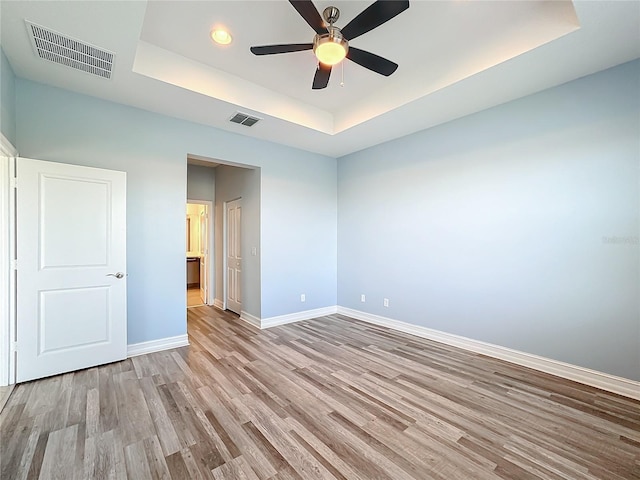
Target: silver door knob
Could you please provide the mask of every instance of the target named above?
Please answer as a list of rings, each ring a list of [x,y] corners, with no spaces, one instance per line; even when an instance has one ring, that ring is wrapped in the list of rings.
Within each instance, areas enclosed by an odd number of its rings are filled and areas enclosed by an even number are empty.
[[[117,278],[118,279],[122,279],[125,275],[125,274],[121,272],[116,272],[118,273],[110,273],[105,276],[113,276]]]

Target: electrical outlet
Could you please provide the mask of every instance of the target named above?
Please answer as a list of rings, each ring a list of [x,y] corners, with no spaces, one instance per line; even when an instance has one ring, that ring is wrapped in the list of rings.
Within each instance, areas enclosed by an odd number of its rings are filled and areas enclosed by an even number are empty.
[[[389,299],[385,298],[383,300],[383,306],[385,307],[389,307]]]
[[[361,294],[361,301],[362,303],[366,302],[366,299],[365,294]]]
[[[301,302],[305,302],[306,300],[306,296],[305,294],[301,294],[300,296],[300,300]]]

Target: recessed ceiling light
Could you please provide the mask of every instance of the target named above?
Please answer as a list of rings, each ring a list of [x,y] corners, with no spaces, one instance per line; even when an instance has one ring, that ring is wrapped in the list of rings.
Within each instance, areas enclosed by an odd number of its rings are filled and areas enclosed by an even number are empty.
[[[227,31],[223,29],[215,29],[211,31],[211,37],[216,43],[224,45],[230,44],[232,40],[231,34]]]

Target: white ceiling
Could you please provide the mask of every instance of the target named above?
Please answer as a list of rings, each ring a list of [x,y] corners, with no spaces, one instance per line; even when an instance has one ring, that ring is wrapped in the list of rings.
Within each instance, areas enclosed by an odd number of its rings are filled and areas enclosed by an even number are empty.
[[[385,78],[349,61],[344,64],[344,87],[341,67],[335,67],[328,88],[314,91],[310,88],[317,62],[311,51],[269,56],[253,56],[248,47],[255,45],[311,42],[314,32],[287,1],[0,1],[2,46],[17,76],[89,95],[335,157],[340,156],[429,127],[640,57],[640,1],[481,1],[477,0],[411,1],[409,9],[378,28],[353,40],[350,45],[381,55],[399,64],[397,72]],[[24,19],[115,53],[114,72],[110,81],[40,59],[33,52]],[[330,4],[338,7],[342,14],[336,25],[344,26],[372,2],[320,0],[314,2],[320,11]],[[208,34],[215,26],[227,26],[235,40],[225,48],[212,43]],[[238,110],[264,119],[251,128],[227,122]]]

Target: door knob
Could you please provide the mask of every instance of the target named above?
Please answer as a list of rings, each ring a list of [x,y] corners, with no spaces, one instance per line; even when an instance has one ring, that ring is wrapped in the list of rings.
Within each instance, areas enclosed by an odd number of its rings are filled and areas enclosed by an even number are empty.
[[[122,279],[125,275],[125,274],[121,272],[116,272],[118,273],[110,273],[105,276],[113,276],[117,278],[118,279]]]

